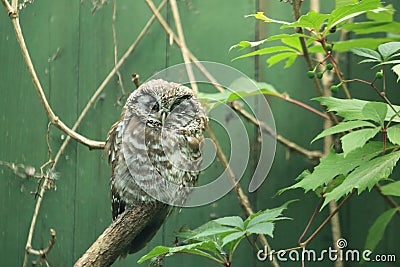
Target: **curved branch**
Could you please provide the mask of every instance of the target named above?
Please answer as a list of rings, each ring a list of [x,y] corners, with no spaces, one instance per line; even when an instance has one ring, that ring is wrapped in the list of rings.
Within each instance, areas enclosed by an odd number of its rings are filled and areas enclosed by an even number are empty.
[[[90,267],[99,266],[109,266],[117,260],[117,259],[130,243],[142,230],[165,206],[165,204],[158,202],[157,203],[137,206],[133,209],[127,210],[122,214],[105,230],[91,246],[77,261],[73,266],[75,267],[92,266]]]
[[[105,144],[104,142],[96,141],[87,138],[74,131],[67,126],[56,116],[48,102],[40,82],[37,75],[25,42],[20,25],[18,15],[18,10],[10,6],[7,0],[1,0],[7,9],[9,15],[11,19],[16,36],[16,38],[19,44],[23,58],[26,64],[29,73],[31,77],[37,93],[48,117],[51,123],[71,137],[77,141],[87,146],[91,149],[103,149]]]

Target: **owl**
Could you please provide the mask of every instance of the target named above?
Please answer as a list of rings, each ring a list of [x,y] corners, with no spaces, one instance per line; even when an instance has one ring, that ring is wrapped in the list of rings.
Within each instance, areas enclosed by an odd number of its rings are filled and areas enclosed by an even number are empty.
[[[143,248],[152,238],[160,227],[174,206],[182,206],[190,193],[190,188],[196,184],[200,173],[201,161],[201,152],[200,148],[203,138],[203,132],[208,120],[202,106],[191,90],[183,85],[158,79],[149,81],[143,84],[130,95],[122,111],[121,119],[112,126],[106,142],[106,149],[112,169],[111,181],[112,213],[113,221],[126,210],[141,205],[152,205],[158,202],[165,203],[163,211],[156,216],[130,244],[123,254],[136,252]]]

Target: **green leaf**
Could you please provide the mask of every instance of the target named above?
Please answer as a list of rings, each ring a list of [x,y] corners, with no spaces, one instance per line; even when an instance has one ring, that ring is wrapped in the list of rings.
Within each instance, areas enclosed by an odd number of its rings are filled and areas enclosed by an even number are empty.
[[[342,117],[346,120],[369,120],[364,115],[362,111],[364,107],[367,103],[371,103],[372,102],[356,99],[342,99],[331,97],[318,97],[313,99],[319,101],[320,103],[328,108],[328,111],[336,112],[336,114]],[[388,106],[388,110],[384,121],[390,121],[395,112]],[[400,122],[400,118],[396,115],[392,120],[396,122]],[[400,110],[400,106],[394,106],[395,110]]]
[[[377,52],[373,50],[366,48],[354,48],[350,49],[351,52],[359,56],[368,58],[376,60],[380,62],[382,60],[381,55]]]
[[[239,232],[235,232],[228,235],[223,238],[223,239],[222,248],[231,242],[235,241],[239,241],[244,237],[245,233],[241,231]]]
[[[388,60],[390,61],[386,61],[376,65],[371,68],[374,68],[378,66],[393,64],[399,64],[400,62],[400,60]]]
[[[345,176],[360,165],[370,160],[378,155],[382,152],[383,144],[380,142],[369,142],[363,147],[349,153],[345,158],[343,153],[337,155],[332,149],[326,157],[322,158],[319,164],[315,167],[313,172],[309,174],[305,172],[302,173],[303,179],[291,186],[280,190],[278,193],[280,194],[289,189],[303,188],[306,192],[310,190],[314,190],[321,186],[328,184],[331,180],[340,175],[344,175]]]
[[[340,139],[342,143],[342,147],[344,152],[344,157],[345,157],[351,152],[358,148],[362,147],[366,144],[368,140],[372,139],[381,129],[380,127],[376,127],[374,128],[362,129],[349,133],[342,137]]]
[[[250,47],[254,47],[258,46],[262,44],[267,40],[265,39],[266,40],[254,41],[255,42],[247,41],[242,41],[237,44],[230,47],[229,51],[230,51],[236,48],[239,48],[239,50],[243,50],[245,48]]]
[[[225,90],[224,92],[216,93],[205,93],[199,92],[197,95],[198,99],[203,103],[210,109],[214,108],[221,104],[241,99],[246,97],[263,94],[266,95],[280,96],[281,95],[272,85],[265,83],[256,83],[255,81],[253,85],[248,79],[241,79],[241,78],[234,81],[230,86],[231,90]]]
[[[395,10],[392,5],[388,5],[386,6],[385,6],[384,10],[380,10],[367,12],[367,18],[376,22],[392,22],[393,20],[393,15],[395,12]]]
[[[339,200],[343,196],[349,193],[354,189],[358,189],[358,195],[367,188],[370,190],[377,183],[381,180],[389,177],[392,172],[393,168],[396,164],[400,157],[400,150],[380,157],[375,158],[369,161],[362,164],[347,176],[343,183],[330,192],[325,195],[325,200],[323,205],[321,209],[332,200]]]
[[[273,35],[266,39],[268,41],[272,41],[279,40],[283,42],[283,43],[287,43],[291,42],[288,40],[293,39],[293,43],[297,42],[300,43],[299,38],[302,37],[307,39],[316,40],[317,40],[317,38],[304,34],[297,33],[293,34],[279,34]],[[292,46],[295,47],[299,50],[301,49],[301,45],[300,47],[296,46]]]
[[[392,126],[387,129],[387,136],[392,144],[395,144],[400,145],[400,124],[399,124]]]
[[[289,22],[276,20],[270,18],[264,15],[264,12],[256,12],[258,13],[248,15],[245,17],[255,17],[255,18],[263,21],[267,23],[271,23],[284,24],[289,24]]]
[[[244,229],[244,223],[242,219],[238,216],[227,216],[229,217],[225,217],[213,220],[215,222],[221,225],[234,227],[238,228],[242,230]]]
[[[396,65],[392,67],[392,71],[398,76],[397,82],[399,82],[400,80],[400,64],[399,64],[397,65]]]
[[[252,56],[258,55],[262,55],[280,52],[287,52],[289,51],[293,53],[297,53],[298,52],[294,49],[290,47],[286,46],[273,46],[271,47],[264,48],[245,54],[240,56],[233,59],[234,60],[235,60]]]
[[[353,4],[357,3],[358,0],[338,0],[334,1],[336,2],[336,9],[338,8],[346,5]]]
[[[326,136],[348,131],[356,128],[365,127],[375,127],[375,125],[371,123],[364,121],[345,121],[325,130],[315,137],[311,142],[312,143],[317,140]]]
[[[312,10],[306,14],[302,16],[295,22],[288,24],[282,26],[281,28],[298,27],[313,29],[319,31],[320,28],[324,21],[325,21],[331,16],[327,14],[321,14]]]
[[[373,251],[382,238],[388,224],[391,220],[393,216],[399,209],[400,208],[394,208],[386,211],[377,218],[373,225],[369,228],[367,239],[366,238],[365,250],[368,250]]]
[[[342,26],[342,29],[355,32],[357,34],[364,34],[377,33],[379,32],[400,34],[400,23],[398,22],[389,22],[391,23],[383,22],[361,22],[357,23],[352,23],[346,24]]]
[[[378,123],[383,127],[384,125],[384,120],[385,120],[388,108],[387,104],[379,102],[370,102],[365,105],[362,110],[364,117],[368,119]]]
[[[326,28],[328,29],[328,30],[336,25],[337,25],[350,19],[365,13],[368,11],[377,11],[384,10],[386,9],[381,6],[381,4],[379,0],[365,0],[352,4],[340,7],[332,11],[329,17]]]
[[[215,242],[211,241],[207,241],[203,242],[200,242],[192,244],[182,246],[172,247],[158,246],[156,247],[147,254],[141,257],[138,261],[138,263],[142,263],[147,260],[151,259],[154,257],[166,255],[166,256],[170,256],[176,253],[188,253],[198,255],[209,258],[215,260],[217,260],[215,258],[206,252],[205,252],[201,250],[212,251],[217,250]]]
[[[400,181],[396,181],[398,182],[393,182],[388,184],[381,187],[381,193],[385,195],[394,196],[400,197]]]
[[[250,234],[261,234],[268,235],[273,238],[274,223],[270,222],[262,222],[264,223],[260,223],[253,225],[252,225],[246,229],[246,232]]]
[[[262,211],[260,211],[251,215],[244,221],[245,229],[246,231],[248,228],[260,223],[269,222],[273,222],[277,220],[283,219],[287,218],[279,217],[289,204],[297,200],[290,200],[285,203],[279,207]]]
[[[295,61],[297,57],[297,53],[289,52],[284,52],[286,53],[281,53],[274,55],[267,59],[267,63],[269,64],[269,68],[270,67],[286,59],[287,59],[285,66],[285,68],[287,68],[291,66]]]
[[[345,52],[350,51],[350,49],[357,47],[361,47],[371,49],[376,49],[378,45],[389,41],[393,41],[395,39],[391,38],[359,38],[355,39],[351,39],[344,41],[335,42],[334,50],[338,52]],[[313,52],[315,51],[310,51]]]
[[[382,56],[384,60],[388,58],[400,50],[400,42],[388,42],[390,43],[385,43],[378,46],[378,50],[379,52]]]
[[[219,235],[230,233],[236,231],[236,230],[230,227],[222,226],[218,227],[216,227],[207,229],[201,232],[200,232],[191,238],[192,239],[197,239],[210,236]]]

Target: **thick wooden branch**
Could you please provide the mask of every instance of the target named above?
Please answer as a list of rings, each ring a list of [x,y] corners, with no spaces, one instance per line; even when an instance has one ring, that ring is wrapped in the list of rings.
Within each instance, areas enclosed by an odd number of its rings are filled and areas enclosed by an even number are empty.
[[[77,261],[74,266],[75,267],[109,266],[114,263],[124,250],[130,243],[143,229],[165,206],[165,204],[157,202],[157,203],[140,206],[126,211],[122,214],[106,229],[83,255]]]

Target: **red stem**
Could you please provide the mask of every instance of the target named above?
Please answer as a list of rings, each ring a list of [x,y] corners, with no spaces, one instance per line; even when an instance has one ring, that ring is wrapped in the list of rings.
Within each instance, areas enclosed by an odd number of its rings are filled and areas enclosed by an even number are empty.
[[[328,115],[317,110],[308,105],[297,100],[292,99],[282,94],[278,94],[280,95],[275,95],[279,98],[286,101],[299,106],[308,110],[324,118],[325,119],[330,120],[330,118]]]

